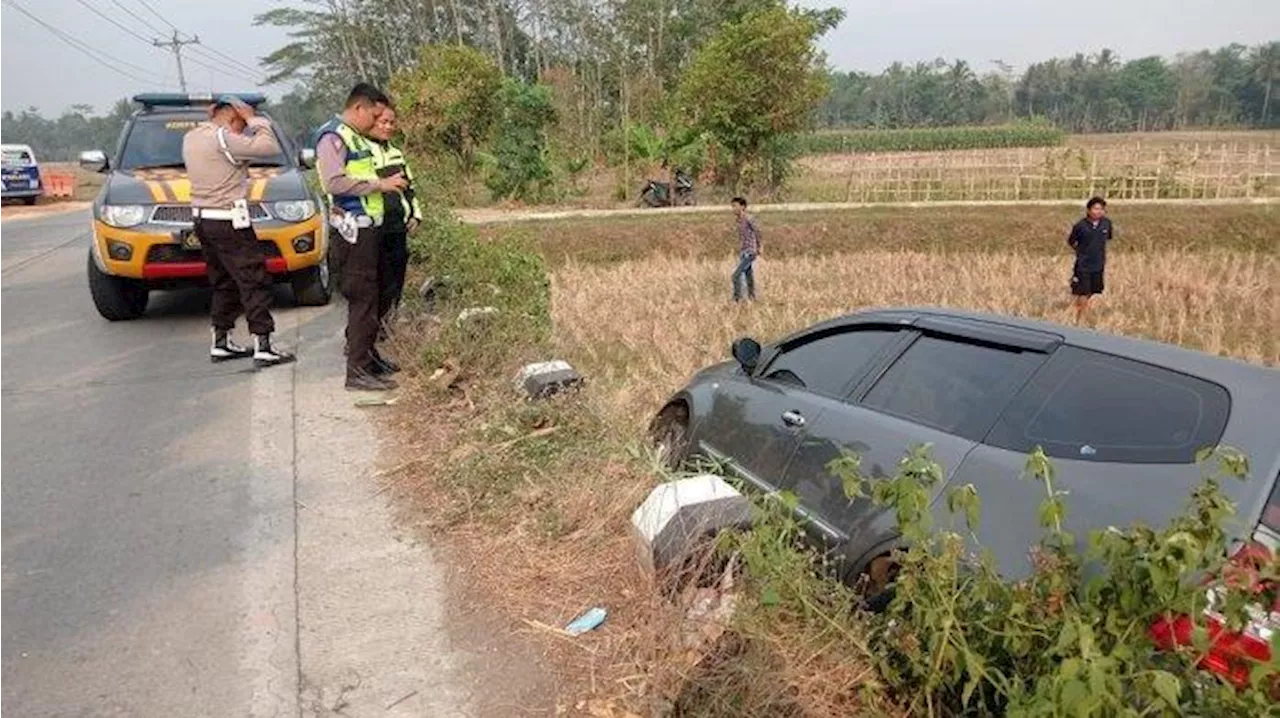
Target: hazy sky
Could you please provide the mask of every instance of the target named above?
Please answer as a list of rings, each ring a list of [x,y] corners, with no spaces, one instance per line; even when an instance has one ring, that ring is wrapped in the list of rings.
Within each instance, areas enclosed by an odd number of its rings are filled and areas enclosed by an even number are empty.
[[[989,69],[994,58],[1022,67],[1033,61],[1111,47],[1124,58],[1210,48],[1233,42],[1253,44],[1280,39],[1280,0],[1115,0],[1081,3],[1061,0],[799,0],[807,6],[843,6],[848,14],[843,24],[823,40],[833,66],[876,72],[896,60],[911,62],[941,57],[967,59],[980,73]],[[118,98],[165,84],[177,88],[173,54],[150,46],[88,10],[90,6],[146,38],[158,34],[121,10],[126,7],[162,31],[170,27],[146,9],[147,3],[184,32],[198,34],[209,48],[234,56],[248,65],[285,42],[284,34],[276,29],[252,27],[252,17],[281,0],[218,0],[208,3],[172,0],[6,0],[0,11],[0,106],[15,111],[33,105],[52,115],[77,102],[103,109]],[[70,36],[130,65],[120,68],[147,81],[123,77],[82,54],[10,6],[12,1]],[[248,81],[220,75],[193,62],[187,64],[187,79],[192,89],[244,89]],[[200,53],[199,62],[218,63],[206,53]]]

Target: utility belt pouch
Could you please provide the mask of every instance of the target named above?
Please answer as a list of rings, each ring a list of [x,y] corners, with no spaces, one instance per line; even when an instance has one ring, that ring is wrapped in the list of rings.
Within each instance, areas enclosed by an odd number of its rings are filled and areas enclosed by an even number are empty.
[[[247,229],[251,227],[251,218],[247,200],[240,199],[233,202],[231,213],[231,219],[232,227],[236,229]]]

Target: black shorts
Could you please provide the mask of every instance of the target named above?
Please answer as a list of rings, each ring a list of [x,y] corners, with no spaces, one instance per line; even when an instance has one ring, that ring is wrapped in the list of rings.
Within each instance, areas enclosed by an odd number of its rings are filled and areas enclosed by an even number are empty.
[[[1071,293],[1076,296],[1085,296],[1104,293],[1104,270],[1092,271],[1076,269],[1071,279]]]

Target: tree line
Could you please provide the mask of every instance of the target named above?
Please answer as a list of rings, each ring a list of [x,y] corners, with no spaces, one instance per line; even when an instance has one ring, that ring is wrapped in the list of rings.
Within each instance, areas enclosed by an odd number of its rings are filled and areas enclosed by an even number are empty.
[[[1006,123],[1040,117],[1071,133],[1171,130],[1207,127],[1280,127],[1280,114],[1275,107],[1280,86],[1280,41],[1249,48],[1239,44],[1179,55],[1171,61],[1155,55],[1122,62],[1112,49],[1092,55],[1078,54],[1031,64],[1019,76],[1005,63],[980,76],[967,62],[938,60],[910,65],[896,63],[880,73],[837,72],[832,75],[832,90],[817,112],[818,124],[826,127],[897,128]]]

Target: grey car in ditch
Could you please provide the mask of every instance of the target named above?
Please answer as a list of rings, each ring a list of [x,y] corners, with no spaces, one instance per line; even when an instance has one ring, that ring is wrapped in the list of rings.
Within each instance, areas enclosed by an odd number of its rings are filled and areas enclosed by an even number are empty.
[[[748,486],[766,492],[785,490],[799,498],[797,510],[812,537],[835,557],[846,582],[872,572],[903,544],[892,516],[865,499],[849,500],[826,466],[847,450],[861,455],[863,472],[873,479],[889,477],[911,446],[928,443],[946,478],[934,490],[932,510],[939,526],[962,527],[939,500],[950,487],[973,483],[982,498],[984,517],[976,539],[993,552],[1000,572],[1013,578],[1031,571],[1027,552],[1042,534],[1036,514],[1044,488],[1022,477],[1028,453],[1041,446],[1057,467],[1056,485],[1069,492],[1066,528],[1080,536],[1109,526],[1162,525],[1184,508],[1203,471],[1195,457],[1202,447],[1231,446],[1248,454],[1252,469],[1248,482],[1226,482],[1224,488],[1240,509],[1231,537],[1277,548],[1280,520],[1280,371],[1166,345],[1020,319],[939,309],[896,309],[862,312],[818,324],[765,348],[749,338],[734,343],[734,360],[703,369],[660,410],[649,430],[672,466],[697,455],[719,462]]]

